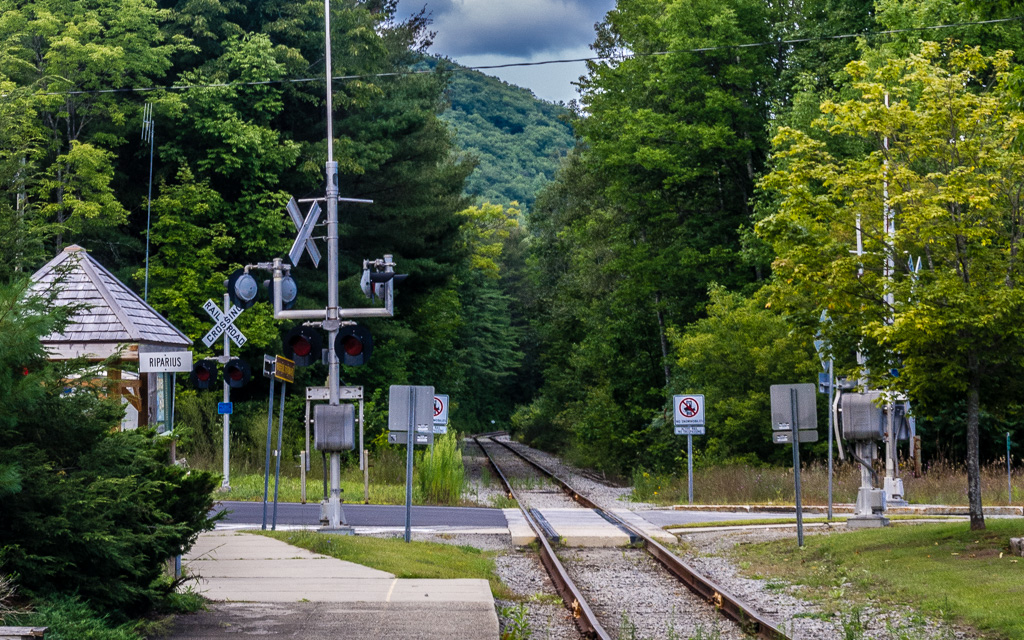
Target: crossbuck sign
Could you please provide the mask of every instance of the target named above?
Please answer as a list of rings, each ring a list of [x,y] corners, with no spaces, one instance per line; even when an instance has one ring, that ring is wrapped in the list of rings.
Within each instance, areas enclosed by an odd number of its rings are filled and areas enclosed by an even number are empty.
[[[215,323],[214,327],[203,337],[202,341],[207,347],[211,347],[214,341],[226,332],[229,338],[239,347],[246,343],[247,339],[233,323],[242,312],[243,308],[233,305],[225,315],[212,299],[208,299],[203,308],[211,317]]]

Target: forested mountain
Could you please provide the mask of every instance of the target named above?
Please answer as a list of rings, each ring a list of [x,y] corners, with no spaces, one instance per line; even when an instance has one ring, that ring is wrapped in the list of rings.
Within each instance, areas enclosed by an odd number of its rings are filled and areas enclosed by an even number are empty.
[[[570,113],[567,108],[537,99],[529,90],[514,86],[482,73],[461,68],[456,65],[453,69],[447,93],[451,106],[441,115],[456,131],[456,146],[477,164],[466,183],[466,193],[480,201],[505,204],[516,202],[525,209],[532,208],[537,193],[554,179],[556,171],[574,144],[572,129],[568,121]]]

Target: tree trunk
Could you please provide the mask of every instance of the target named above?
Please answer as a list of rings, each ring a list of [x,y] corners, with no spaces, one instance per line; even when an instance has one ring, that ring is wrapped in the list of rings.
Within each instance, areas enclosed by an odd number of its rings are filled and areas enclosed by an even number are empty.
[[[660,305],[660,295],[657,291],[654,298],[656,305],[656,315],[659,328],[659,335],[662,354],[662,360],[665,379],[667,389],[670,386],[671,382],[670,368],[668,358],[668,348],[663,314]]]
[[[979,451],[979,439],[980,403],[979,399],[980,383],[980,367],[977,354],[973,350],[968,353],[968,367],[969,383],[967,399],[967,460],[969,509],[971,530],[985,530],[985,525],[981,497]]]

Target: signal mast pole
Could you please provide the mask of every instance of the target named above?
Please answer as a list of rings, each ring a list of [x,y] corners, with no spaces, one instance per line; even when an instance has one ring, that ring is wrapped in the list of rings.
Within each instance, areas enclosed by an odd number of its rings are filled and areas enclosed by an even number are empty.
[[[324,0],[325,14],[325,53],[327,137],[326,188],[328,264],[328,298],[327,317],[322,327],[328,331],[328,371],[329,405],[338,405],[340,401],[340,365],[335,348],[335,342],[340,327],[338,297],[339,265],[338,208],[338,167],[333,155],[332,58],[331,51],[330,0]],[[331,452],[329,457],[330,463],[330,491],[327,511],[328,529],[339,529],[345,523],[340,498],[340,452]]]

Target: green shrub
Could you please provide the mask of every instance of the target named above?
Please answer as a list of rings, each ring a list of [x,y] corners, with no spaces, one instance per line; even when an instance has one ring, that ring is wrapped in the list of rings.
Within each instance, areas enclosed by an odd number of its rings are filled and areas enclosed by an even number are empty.
[[[105,395],[102,381],[84,361],[48,362],[39,337],[61,330],[67,311],[50,309],[48,300],[28,294],[24,283],[0,286],[0,404],[0,476],[5,478],[0,496],[0,571],[16,576],[19,595],[56,602],[60,596],[77,595],[85,605],[115,617],[115,623],[147,611],[165,599],[174,586],[162,576],[165,560],[188,549],[200,531],[213,527],[208,515],[215,478],[210,474],[168,465],[168,442],[150,430],[116,432],[123,412],[120,402]]]
[[[40,603],[33,613],[9,617],[1,620],[5,624],[15,626],[47,626],[46,640],[142,640],[142,636],[136,631],[136,622],[120,623],[114,621],[108,616],[102,616],[76,596],[60,596]]]

